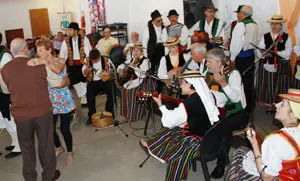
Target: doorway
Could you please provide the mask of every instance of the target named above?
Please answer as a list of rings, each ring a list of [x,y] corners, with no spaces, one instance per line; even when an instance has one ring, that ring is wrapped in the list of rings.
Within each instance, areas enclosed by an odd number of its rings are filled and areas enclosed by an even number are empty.
[[[38,37],[42,35],[50,35],[50,25],[49,20],[48,9],[47,8],[44,8],[40,9],[33,9],[29,10],[30,15],[30,19],[32,31],[32,37]]]
[[[24,38],[24,34],[23,29],[14,29],[10,30],[5,30],[5,34],[6,40],[7,48],[10,49],[10,44],[13,39],[18,38]]]
[[[190,28],[197,22],[201,19],[204,19],[205,16],[204,13],[205,6],[212,3],[212,0],[184,0],[184,9],[185,25],[189,28]]]

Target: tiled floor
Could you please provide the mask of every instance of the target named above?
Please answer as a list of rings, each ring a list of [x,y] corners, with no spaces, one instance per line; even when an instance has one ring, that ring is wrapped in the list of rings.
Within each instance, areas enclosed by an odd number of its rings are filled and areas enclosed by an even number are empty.
[[[84,125],[84,121],[87,109],[79,109],[77,111],[79,122],[72,127],[74,143],[75,162],[70,166],[65,165],[66,154],[62,154],[58,159],[58,167],[62,173],[60,181],[143,181],[164,180],[165,171],[166,165],[159,162],[151,157],[142,169],[137,166],[142,162],[146,155],[139,147],[138,142],[143,134],[143,130],[141,129],[133,132],[131,127],[140,128],[144,128],[144,120],[132,123],[130,128],[129,122],[119,126],[128,133],[129,137],[125,137],[124,134],[113,127],[95,131],[95,129]],[[5,152],[3,148],[10,143],[10,139],[5,130],[0,136],[0,152],[2,152],[2,156],[0,156],[0,180],[7,181],[19,181],[23,180],[21,171],[22,169],[22,156],[11,159],[4,159]],[[255,113],[255,124],[257,129],[263,136],[277,128],[271,124],[272,117],[265,114],[262,106],[257,106]],[[188,181],[197,181],[204,180],[200,164],[198,161],[198,168],[197,172],[189,171]],[[99,110],[103,109],[105,97],[98,95],[97,106]],[[215,161],[211,161],[208,166],[210,173],[215,166]],[[157,132],[160,127],[159,119],[157,116],[155,123]],[[38,162],[37,168],[40,175],[42,170]],[[149,135],[153,134],[153,127],[148,129]],[[124,121],[120,117],[119,121]],[[39,181],[41,178],[39,175]]]

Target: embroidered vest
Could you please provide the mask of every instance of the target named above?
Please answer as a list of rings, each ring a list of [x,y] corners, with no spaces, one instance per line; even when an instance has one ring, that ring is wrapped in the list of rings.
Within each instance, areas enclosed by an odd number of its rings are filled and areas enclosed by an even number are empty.
[[[155,51],[157,39],[156,33],[154,28],[154,24],[153,26],[152,21],[149,21],[148,24],[149,34],[149,38],[147,46],[147,51],[148,57],[151,57],[154,51]],[[161,31],[163,31],[164,27],[164,25],[162,25]]]
[[[105,58],[101,56],[100,59],[101,57],[101,62],[103,72],[104,71],[109,71],[109,62],[108,58]]]
[[[219,20],[218,18],[214,18],[213,22],[212,31],[211,33],[214,38],[217,34],[217,32],[219,24]],[[205,29],[205,23],[206,19],[202,20],[199,22],[199,28],[200,32],[206,32]],[[208,31],[207,33],[209,33]]]
[[[166,27],[168,35],[168,37],[179,37],[181,36],[182,28],[184,25],[180,23],[177,23],[179,24],[173,26],[169,25]]]
[[[171,62],[170,56],[168,54],[166,57],[165,55],[166,61],[167,72],[168,72],[174,68],[177,68],[173,66]],[[184,60],[183,54],[179,54],[179,58],[178,67],[182,67],[185,63],[185,58]]]
[[[73,41],[72,37],[69,37],[65,38],[65,40],[67,45],[68,51],[68,64],[71,66],[73,66],[73,46],[72,41]],[[84,36],[82,36],[78,35],[79,39],[78,37],[78,47],[80,55],[80,61],[83,65],[84,63],[84,59],[86,56],[84,50]]]
[[[276,39],[277,40],[273,40],[271,33],[270,32],[265,34],[264,33],[264,38],[265,48],[267,49],[274,43],[272,42],[277,41],[278,37],[278,35]],[[278,47],[277,51],[281,51],[285,50],[285,45],[288,38],[288,34],[284,33],[280,36],[282,37],[282,41],[280,41],[277,43],[277,47]],[[270,62],[268,63],[273,64],[273,62],[270,58]],[[274,47],[270,50],[274,51]]]
[[[286,140],[293,148],[297,155],[295,159],[291,160],[284,160],[282,163],[282,169],[277,177],[280,181],[299,181],[300,179],[300,173],[299,175],[300,169],[300,147],[297,143],[289,134],[282,130],[279,130],[272,133],[270,134],[278,134]]]

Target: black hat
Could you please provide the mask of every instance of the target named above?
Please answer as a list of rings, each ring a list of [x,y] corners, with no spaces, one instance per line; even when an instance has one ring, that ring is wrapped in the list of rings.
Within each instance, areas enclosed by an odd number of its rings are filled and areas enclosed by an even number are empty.
[[[217,7],[216,9],[215,6],[212,4],[208,4],[210,5],[205,6],[205,11],[209,9],[211,10],[218,11]]]
[[[71,22],[68,27],[69,28],[71,28],[75,30],[79,30],[79,26],[78,23],[74,22]]]
[[[167,17],[174,15],[180,16],[179,15],[175,9],[171,9],[173,10],[170,10],[168,16]]]
[[[239,5],[237,9],[238,10],[233,12],[237,13],[240,12],[240,11],[244,5]]]
[[[152,12],[151,15],[152,20],[154,20],[158,17],[162,16],[158,10],[156,10]]]

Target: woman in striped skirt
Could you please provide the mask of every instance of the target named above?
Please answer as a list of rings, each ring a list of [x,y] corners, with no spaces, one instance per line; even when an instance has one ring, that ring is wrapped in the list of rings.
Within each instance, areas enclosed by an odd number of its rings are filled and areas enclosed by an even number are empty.
[[[121,93],[121,115],[127,119],[132,121],[133,120],[139,120],[143,111],[143,107],[136,101],[136,93],[140,91],[155,91],[155,83],[151,80],[146,78],[146,73],[150,68],[149,60],[143,55],[143,48],[141,43],[135,43],[132,48],[132,54],[133,58],[130,60],[126,60],[125,64],[121,64],[117,69],[120,79],[119,77],[118,83],[120,87]]]
[[[151,154],[155,158],[164,163],[168,163],[165,180],[168,181],[180,181],[187,174],[188,168],[194,158],[198,158],[199,154],[201,138],[214,122],[219,120],[218,115],[219,113],[217,108],[214,103],[213,97],[206,84],[204,78],[199,71],[188,71],[183,73],[181,84],[182,94],[189,96],[173,110],[168,110],[161,102],[161,96],[158,98],[154,98],[155,102],[157,103],[162,114],[162,123],[165,128],[160,132],[147,140],[141,140],[140,144],[145,150],[147,154]]]
[[[272,114],[274,110],[273,111],[272,105],[276,100],[276,94],[283,93],[287,92],[291,85],[291,69],[289,60],[292,52],[292,43],[291,39],[288,34],[282,32],[282,23],[287,21],[280,15],[273,15],[271,19],[266,22],[271,23],[271,32],[264,34],[259,43],[259,47],[264,49],[268,49],[273,46],[271,49],[274,53],[269,52],[265,54],[265,59],[261,63],[260,68],[260,72],[258,82],[258,101],[268,106],[266,112],[268,114]]]
[[[284,128],[274,132],[267,136],[262,144],[261,148],[256,138],[255,131],[250,128],[247,132],[247,137],[251,144],[253,150],[251,151],[247,148],[239,148],[234,152],[232,161],[231,161],[224,179],[226,181],[262,181],[260,180],[269,181],[273,180],[292,181],[300,181],[300,149],[299,145],[300,141],[300,90],[290,89],[287,94],[278,94],[283,100],[276,104],[276,111],[275,118],[279,120],[283,124]]]
[[[298,89],[300,89],[300,37],[297,41],[297,43],[294,48],[294,51],[297,55],[297,59],[294,70],[293,84],[293,88]]]

